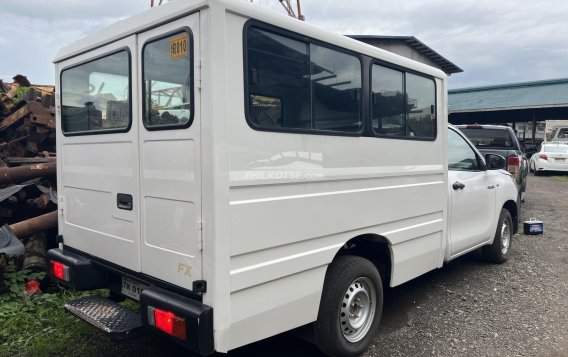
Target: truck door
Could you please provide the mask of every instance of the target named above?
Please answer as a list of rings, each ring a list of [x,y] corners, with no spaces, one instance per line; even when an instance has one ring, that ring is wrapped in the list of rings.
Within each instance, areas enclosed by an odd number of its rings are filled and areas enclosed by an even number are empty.
[[[200,138],[200,93],[195,88],[196,79],[199,75],[199,14],[197,13],[139,34],[137,38],[140,106],[139,127],[141,238],[140,249],[140,271],[145,274],[190,289],[191,283],[202,278],[201,249],[201,161]]]
[[[137,96],[131,95],[135,83],[132,63],[136,47],[136,36],[131,36],[114,43],[58,63],[61,96],[58,100],[58,136],[57,140],[58,156],[58,196],[60,213],[59,230],[66,246],[135,271],[139,270],[139,244],[140,230],[139,207],[138,112]]]
[[[496,217],[495,206],[496,195],[493,179],[490,173],[480,167],[477,156],[473,148],[467,143],[465,139],[451,128],[448,132],[448,171],[450,206],[450,225],[449,229],[451,249],[451,255],[459,254],[465,250],[487,241],[493,234],[491,230]]]

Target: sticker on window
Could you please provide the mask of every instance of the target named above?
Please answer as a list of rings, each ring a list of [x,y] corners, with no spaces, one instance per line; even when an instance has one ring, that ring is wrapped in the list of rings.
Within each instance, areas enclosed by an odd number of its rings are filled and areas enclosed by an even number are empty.
[[[170,60],[174,60],[186,57],[188,54],[189,41],[187,33],[183,33],[173,37],[169,39],[169,42]]]

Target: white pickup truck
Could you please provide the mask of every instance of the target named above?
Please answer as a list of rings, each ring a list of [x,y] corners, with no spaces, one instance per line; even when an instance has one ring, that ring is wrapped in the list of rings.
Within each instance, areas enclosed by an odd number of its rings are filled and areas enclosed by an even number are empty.
[[[146,329],[172,340],[201,355],[227,351],[307,324],[319,348],[328,355],[354,356],[363,352],[375,336],[383,306],[383,285],[396,286],[443,265],[458,256],[481,247],[490,261],[506,261],[519,213],[516,188],[501,156],[483,156],[458,132],[447,124],[447,76],[440,70],[239,0],[176,0],[120,22],[60,50],[55,60],[57,80],[57,151],[59,248],[48,251],[52,277],[76,290],[109,289],[111,298],[86,297],[67,303],[66,309],[116,338],[125,338]],[[140,302],[138,313],[115,302],[127,298]]]

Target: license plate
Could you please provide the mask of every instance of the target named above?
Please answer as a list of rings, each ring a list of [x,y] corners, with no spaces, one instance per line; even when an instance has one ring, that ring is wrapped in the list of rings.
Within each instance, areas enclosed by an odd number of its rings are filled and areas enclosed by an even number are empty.
[[[555,162],[565,162],[565,158],[557,158],[556,157]]]
[[[122,280],[122,286],[121,293],[138,301],[139,301],[141,291],[149,287],[146,285],[125,277],[123,277]]]

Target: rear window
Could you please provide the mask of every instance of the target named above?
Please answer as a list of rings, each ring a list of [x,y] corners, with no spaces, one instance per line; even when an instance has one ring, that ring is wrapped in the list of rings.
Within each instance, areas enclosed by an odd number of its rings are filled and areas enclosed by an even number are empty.
[[[545,145],[543,149],[544,152],[553,153],[568,153],[568,146],[547,145],[546,145]]]
[[[131,117],[130,90],[130,55],[128,51],[123,50],[65,70],[61,74],[62,129],[64,134],[87,134],[99,132],[127,131],[130,127]]]
[[[487,147],[498,148],[509,148],[513,147],[514,143],[509,131],[505,129],[497,129],[465,128],[460,128],[460,129],[476,147],[481,148]]]

